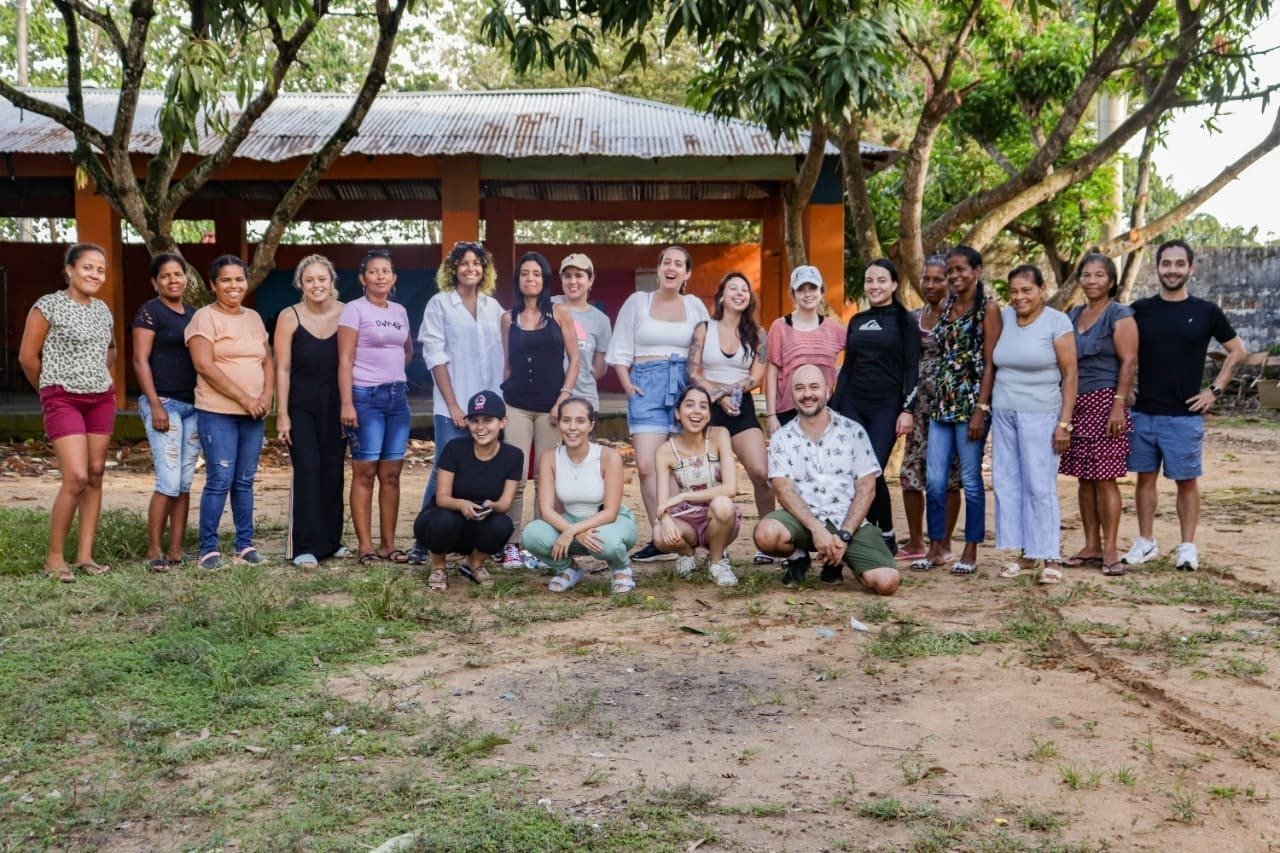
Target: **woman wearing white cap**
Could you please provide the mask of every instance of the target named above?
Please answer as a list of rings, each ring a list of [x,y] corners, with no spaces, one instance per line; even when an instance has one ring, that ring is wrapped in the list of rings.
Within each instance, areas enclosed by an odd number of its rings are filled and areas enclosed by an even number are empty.
[[[813,364],[819,368],[830,389],[835,387],[837,359],[844,347],[847,329],[837,320],[819,313],[823,298],[823,280],[820,272],[815,266],[805,265],[796,268],[792,273],[790,287],[795,306],[793,312],[775,320],[771,326],[766,341],[767,360],[765,382],[767,426],[771,435],[796,416],[796,410],[791,391],[791,376],[800,365]]]
[[[571,312],[579,351],[579,369],[573,395],[585,398],[598,408],[599,404],[598,381],[607,370],[605,355],[612,337],[612,325],[607,315],[588,301],[594,278],[593,264],[588,256],[582,253],[571,253],[560,263],[560,276],[563,295],[552,296],[553,303],[566,305]]]

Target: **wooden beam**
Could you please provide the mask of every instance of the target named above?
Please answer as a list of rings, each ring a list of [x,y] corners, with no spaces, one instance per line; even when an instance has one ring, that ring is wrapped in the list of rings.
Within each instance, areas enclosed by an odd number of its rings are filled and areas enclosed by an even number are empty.
[[[247,239],[246,218],[239,202],[223,202],[218,205],[213,216],[215,240],[219,253],[229,253],[248,260],[249,246]]]
[[[485,245],[494,258],[496,269],[500,278],[514,271],[516,253],[514,204],[510,200],[494,199],[482,205],[485,221]],[[505,288],[499,288],[499,293],[506,293]],[[556,263],[552,260],[553,269]]]
[[[514,203],[514,217],[518,220],[551,221],[617,221],[693,219],[718,220],[757,220],[763,217],[769,200],[644,201],[592,202],[573,201],[553,202],[517,199]]]
[[[75,216],[78,241],[98,244],[106,249],[108,270],[105,283],[98,296],[107,304],[116,321],[113,332],[117,349],[115,360],[111,370],[118,410],[125,408],[126,374],[127,360],[124,333],[127,319],[125,315],[125,287],[123,257],[123,245],[120,219],[103,196],[99,195],[91,181],[86,186],[75,189]]]

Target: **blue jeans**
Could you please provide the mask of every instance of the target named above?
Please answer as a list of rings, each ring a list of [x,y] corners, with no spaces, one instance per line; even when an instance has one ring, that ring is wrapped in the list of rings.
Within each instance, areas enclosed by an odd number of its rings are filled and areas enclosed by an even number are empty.
[[[968,422],[942,423],[935,421],[929,424],[926,467],[927,523],[930,541],[941,541],[946,538],[946,511],[948,475],[953,452],[959,461],[961,484],[965,500],[965,514],[964,537],[966,543],[981,543],[985,537],[985,495],[981,469],[985,437],[975,441],[968,439]]]
[[[376,386],[357,386],[352,389],[352,402],[356,413],[358,426],[345,430],[353,461],[396,461],[404,458],[411,425],[411,415],[407,399],[407,385],[403,382],[391,382]]]
[[[253,486],[264,436],[265,421],[245,415],[230,415],[198,410],[198,430],[206,461],[206,480],[199,509],[200,554],[218,551],[218,528],[229,493],[235,530],[234,548],[237,553],[252,546],[254,530],[254,499]]]
[[[465,428],[457,428],[450,417],[446,415],[434,415],[433,421],[435,449],[435,461],[428,480],[422,503],[422,511],[434,506],[438,463],[441,453],[448,443],[458,438],[469,436],[469,431]]]
[[[643,433],[666,435],[679,431],[674,417],[676,399],[687,383],[686,370],[686,359],[672,355],[669,359],[640,362],[633,364],[630,369],[631,383],[642,392],[629,397],[627,403],[627,416],[629,432],[633,435]]]
[[[154,430],[151,406],[147,397],[141,396],[138,402],[140,415],[148,437],[156,479],[154,491],[168,497],[177,497],[190,491],[196,462],[201,451],[196,410],[193,404],[162,397],[160,402],[168,416],[169,426],[166,432]]]

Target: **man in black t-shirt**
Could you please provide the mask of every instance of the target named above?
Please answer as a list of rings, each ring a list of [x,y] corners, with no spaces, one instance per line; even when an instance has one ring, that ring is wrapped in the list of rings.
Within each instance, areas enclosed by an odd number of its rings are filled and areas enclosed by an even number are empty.
[[[1122,559],[1125,564],[1141,564],[1160,555],[1154,536],[1154,518],[1157,501],[1157,476],[1162,466],[1166,477],[1176,481],[1181,542],[1176,549],[1175,568],[1191,571],[1198,569],[1198,556],[1194,540],[1200,509],[1198,478],[1202,472],[1203,417],[1230,380],[1236,365],[1246,356],[1245,348],[1219,306],[1188,294],[1186,286],[1194,271],[1194,252],[1180,239],[1164,242],[1155,253],[1160,289],[1155,296],[1135,301],[1132,306],[1139,333],[1137,396],[1133,406],[1128,468],[1138,474],[1136,497],[1139,535]],[[1215,380],[1206,388],[1199,387],[1210,340],[1216,340],[1227,350],[1227,357]]]

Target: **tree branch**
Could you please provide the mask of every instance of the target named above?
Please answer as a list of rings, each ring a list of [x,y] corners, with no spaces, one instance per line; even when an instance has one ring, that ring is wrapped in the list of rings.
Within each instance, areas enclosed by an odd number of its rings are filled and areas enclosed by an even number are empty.
[[[265,233],[254,252],[249,271],[250,288],[255,288],[274,267],[276,248],[285,230],[295,217],[321,177],[341,154],[347,144],[356,136],[367,113],[385,82],[385,71],[393,50],[401,22],[409,0],[396,0],[392,8],[387,0],[378,0],[379,37],[364,82],[342,123],[320,150],[314,154],[274,210]]]
[[[13,86],[0,78],[0,96],[20,109],[44,116],[60,124],[77,137],[89,140],[93,146],[105,152],[109,145],[108,137],[81,117],[58,105],[33,96]]]
[[[785,237],[789,262],[792,268],[807,263],[807,250],[804,242],[802,213],[808,204],[821,172],[828,135],[828,128],[820,116],[815,115],[811,121],[809,145],[797,175],[792,182],[783,186]]]
[[[860,113],[855,113],[846,121],[841,121],[840,144],[846,201],[852,212],[857,254],[864,263],[883,256],[883,249],[879,237],[867,187],[867,175],[860,148],[862,135],[863,117]]]

